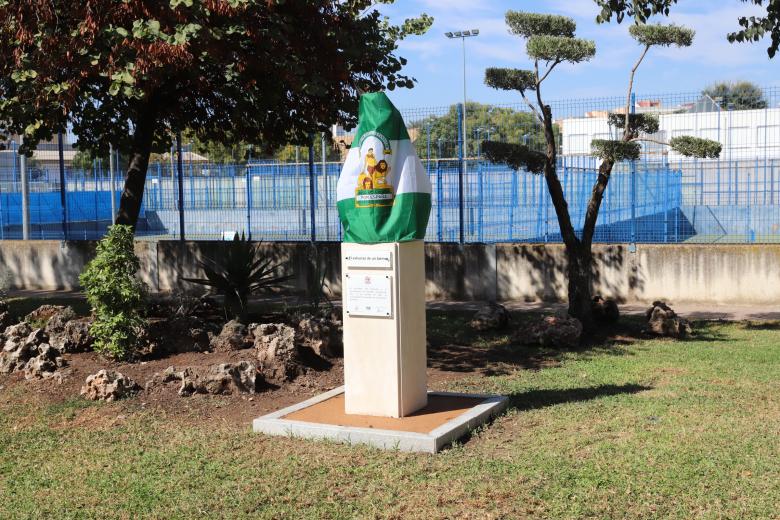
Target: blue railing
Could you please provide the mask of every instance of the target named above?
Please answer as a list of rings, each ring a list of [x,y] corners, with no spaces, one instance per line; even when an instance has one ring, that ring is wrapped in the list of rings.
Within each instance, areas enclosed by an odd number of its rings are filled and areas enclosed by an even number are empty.
[[[138,236],[178,239],[180,210],[184,215],[186,239],[219,239],[241,232],[257,240],[310,240],[312,208],[317,240],[341,240],[341,229],[336,209],[336,184],[341,165],[337,163],[316,164],[312,176],[306,163],[239,165],[190,164],[184,170],[183,208],[179,208],[176,172],[167,164],[151,165],[147,179]],[[604,198],[595,235],[597,242],[677,243],[682,242],[780,242],[780,178],[774,179],[775,164],[755,165],[750,170],[739,164],[689,163],[672,164],[643,162],[617,164]],[[462,202],[458,195],[459,160],[423,161],[432,183],[432,210],[426,240],[440,242],[457,242],[460,237],[460,210],[462,206],[465,242],[557,242],[561,240],[556,216],[543,176],[475,160],[467,163]],[[93,239],[102,236],[111,220],[110,180],[104,170],[86,172],[66,171],[67,220],[64,224],[59,183],[46,179],[30,181],[30,239]],[[560,161],[559,173],[575,228],[581,230],[588,200],[597,175],[597,162],[591,157],[566,157]],[[22,237],[22,200],[12,181],[4,182],[0,201],[0,239],[17,239]],[[310,199],[310,180],[314,179],[314,208]],[[114,193],[116,207],[121,193]],[[121,186],[121,171],[115,184]]]

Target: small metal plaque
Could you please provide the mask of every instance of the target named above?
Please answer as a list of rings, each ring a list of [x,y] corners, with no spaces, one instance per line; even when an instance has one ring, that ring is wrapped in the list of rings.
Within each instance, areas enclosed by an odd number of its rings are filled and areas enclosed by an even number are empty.
[[[392,317],[392,289],[391,276],[384,274],[374,274],[352,273],[345,275],[346,283],[346,299],[345,303],[346,313],[352,316],[383,317]]]
[[[392,253],[389,251],[382,251],[378,252],[363,252],[351,253],[345,257],[346,268],[349,269],[359,268],[376,269],[390,269],[392,266]]]

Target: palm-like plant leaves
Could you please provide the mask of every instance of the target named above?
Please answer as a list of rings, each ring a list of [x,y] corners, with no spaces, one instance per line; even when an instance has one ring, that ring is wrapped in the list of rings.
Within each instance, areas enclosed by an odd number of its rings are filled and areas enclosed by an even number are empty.
[[[185,281],[210,287],[213,293],[225,295],[225,309],[227,313],[240,318],[245,316],[248,298],[252,294],[259,292],[282,287],[285,282],[290,279],[291,275],[276,275],[279,265],[273,265],[273,260],[265,258],[258,258],[259,251],[243,235],[237,236],[228,246],[223,248],[218,258],[207,258],[199,259],[198,263],[206,278],[190,278],[182,277]]]

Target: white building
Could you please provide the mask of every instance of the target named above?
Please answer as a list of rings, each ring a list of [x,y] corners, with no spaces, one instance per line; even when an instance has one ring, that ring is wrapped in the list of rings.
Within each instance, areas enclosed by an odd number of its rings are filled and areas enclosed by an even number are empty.
[[[723,146],[721,160],[768,159],[780,158],[780,108],[729,111],[717,109],[717,105],[704,106],[700,102],[692,106],[662,110],[659,106],[637,107],[637,112],[653,112],[659,114],[659,132],[651,137],[655,140],[667,142],[674,137],[687,135],[719,141]],[[592,139],[619,139],[620,129],[612,128],[608,125],[606,111],[586,114],[591,117],[570,118],[558,120],[561,130],[561,155],[567,156],[590,155]],[[672,162],[684,158],[665,145],[643,142],[643,152],[648,159],[665,157]]]

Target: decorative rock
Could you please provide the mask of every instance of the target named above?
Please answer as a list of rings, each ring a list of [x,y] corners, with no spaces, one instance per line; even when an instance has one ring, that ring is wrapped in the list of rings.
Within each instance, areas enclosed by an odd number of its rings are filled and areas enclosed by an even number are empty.
[[[49,343],[55,348],[63,353],[82,352],[90,350],[93,342],[93,339],[89,333],[92,322],[92,318],[79,318],[67,322],[62,331],[49,334]]]
[[[37,378],[46,379],[57,376],[56,370],[65,364],[63,359],[58,351],[47,344],[43,344],[37,347],[37,356],[30,359],[26,364],[24,368],[25,378],[30,379]]]
[[[515,334],[515,340],[523,344],[538,344],[546,347],[563,348],[572,348],[577,346],[581,337],[583,328],[581,322],[575,318],[566,315],[564,316],[547,316],[525,328],[522,329]]]
[[[45,327],[45,331],[49,336],[63,332],[67,323],[77,318],[75,311],[70,307],[64,307],[61,311],[56,313],[50,317]]]
[[[32,329],[28,323],[23,321],[15,325],[12,325],[6,328],[3,334],[6,338],[21,338],[25,337],[31,333]]]
[[[341,331],[340,322],[331,319],[315,317],[310,315],[305,315],[299,322],[296,331],[296,342],[297,344],[309,347],[318,355],[324,357],[335,357],[341,354],[343,347],[341,337]]]
[[[609,298],[605,299],[598,295],[593,298],[591,308],[595,322],[609,324],[616,323],[619,319],[620,314],[618,306],[615,300]]]
[[[0,299],[0,331],[5,330],[5,328],[12,324],[12,318],[9,312],[8,303],[4,299]]]
[[[9,326],[12,322],[12,318],[9,312],[7,311],[1,311],[0,314],[0,330],[3,330]]]
[[[45,304],[28,314],[24,319],[26,322],[47,327],[50,321],[57,316],[61,314],[61,317],[56,319],[54,326],[64,326],[64,323],[76,317],[76,315],[72,308],[68,306],[53,305]]]
[[[25,345],[31,345],[33,346],[45,343],[48,341],[48,337],[43,329],[39,328],[30,332],[24,342]]]
[[[689,336],[692,332],[690,324],[687,320],[680,318],[664,301],[655,301],[645,314],[648,324],[648,332],[659,336],[672,337],[680,339]]]
[[[81,395],[90,400],[113,401],[129,397],[140,391],[140,386],[136,384],[133,380],[116,371],[105,369],[87,377],[86,383],[81,389]]]
[[[6,342],[3,350],[0,354],[0,373],[10,373],[19,370],[23,370],[29,360],[37,354],[37,346],[27,344],[16,339]]]
[[[221,364],[212,366],[206,374],[202,378],[200,383],[197,387],[197,391],[210,394],[256,393],[262,382],[262,377],[259,375],[255,365],[246,361],[243,361],[237,364]]]
[[[174,366],[169,366],[164,371],[155,373],[150,380],[146,383],[145,387],[147,391],[157,386],[173,381],[181,381],[187,378],[191,378],[191,374],[190,369],[186,368],[178,373]],[[181,388],[179,393],[181,394]]]
[[[262,385],[263,380],[255,365],[245,361],[235,364],[221,364],[211,366],[204,372],[188,367],[178,371],[172,366],[168,367],[164,372],[155,374],[145,387],[150,389],[158,385],[173,381],[179,381],[181,385],[178,392],[182,396],[189,396],[196,393],[211,394],[256,393]]]
[[[255,345],[260,366],[260,370],[267,379],[277,382],[290,381],[303,374],[305,370],[295,341],[296,333],[293,328],[283,324],[262,324],[254,327]]]
[[[495,302],[489,302],[481,307],[476,313],[469,324],[471,328],[477,331],[484,331],[501,329],[509,323],[510,315],[506,308],[502,305]]]
[[[231,320],[224,325],[219,335],[211,337],[210,343],[211,349],[217,352],[226,352],[248,348],[253,344],[246,326],[237,320]]]
[[[24,371],[26,379],[59,377],[58,369],[66,365],[58,350],[54,349],[47,343],[48,337],[42,328],[31,330],[29,324],[22,322],[16,325],[8,327],[2,335],[3,348],[0,352],[0,373],[9,373],[19,371]]]

